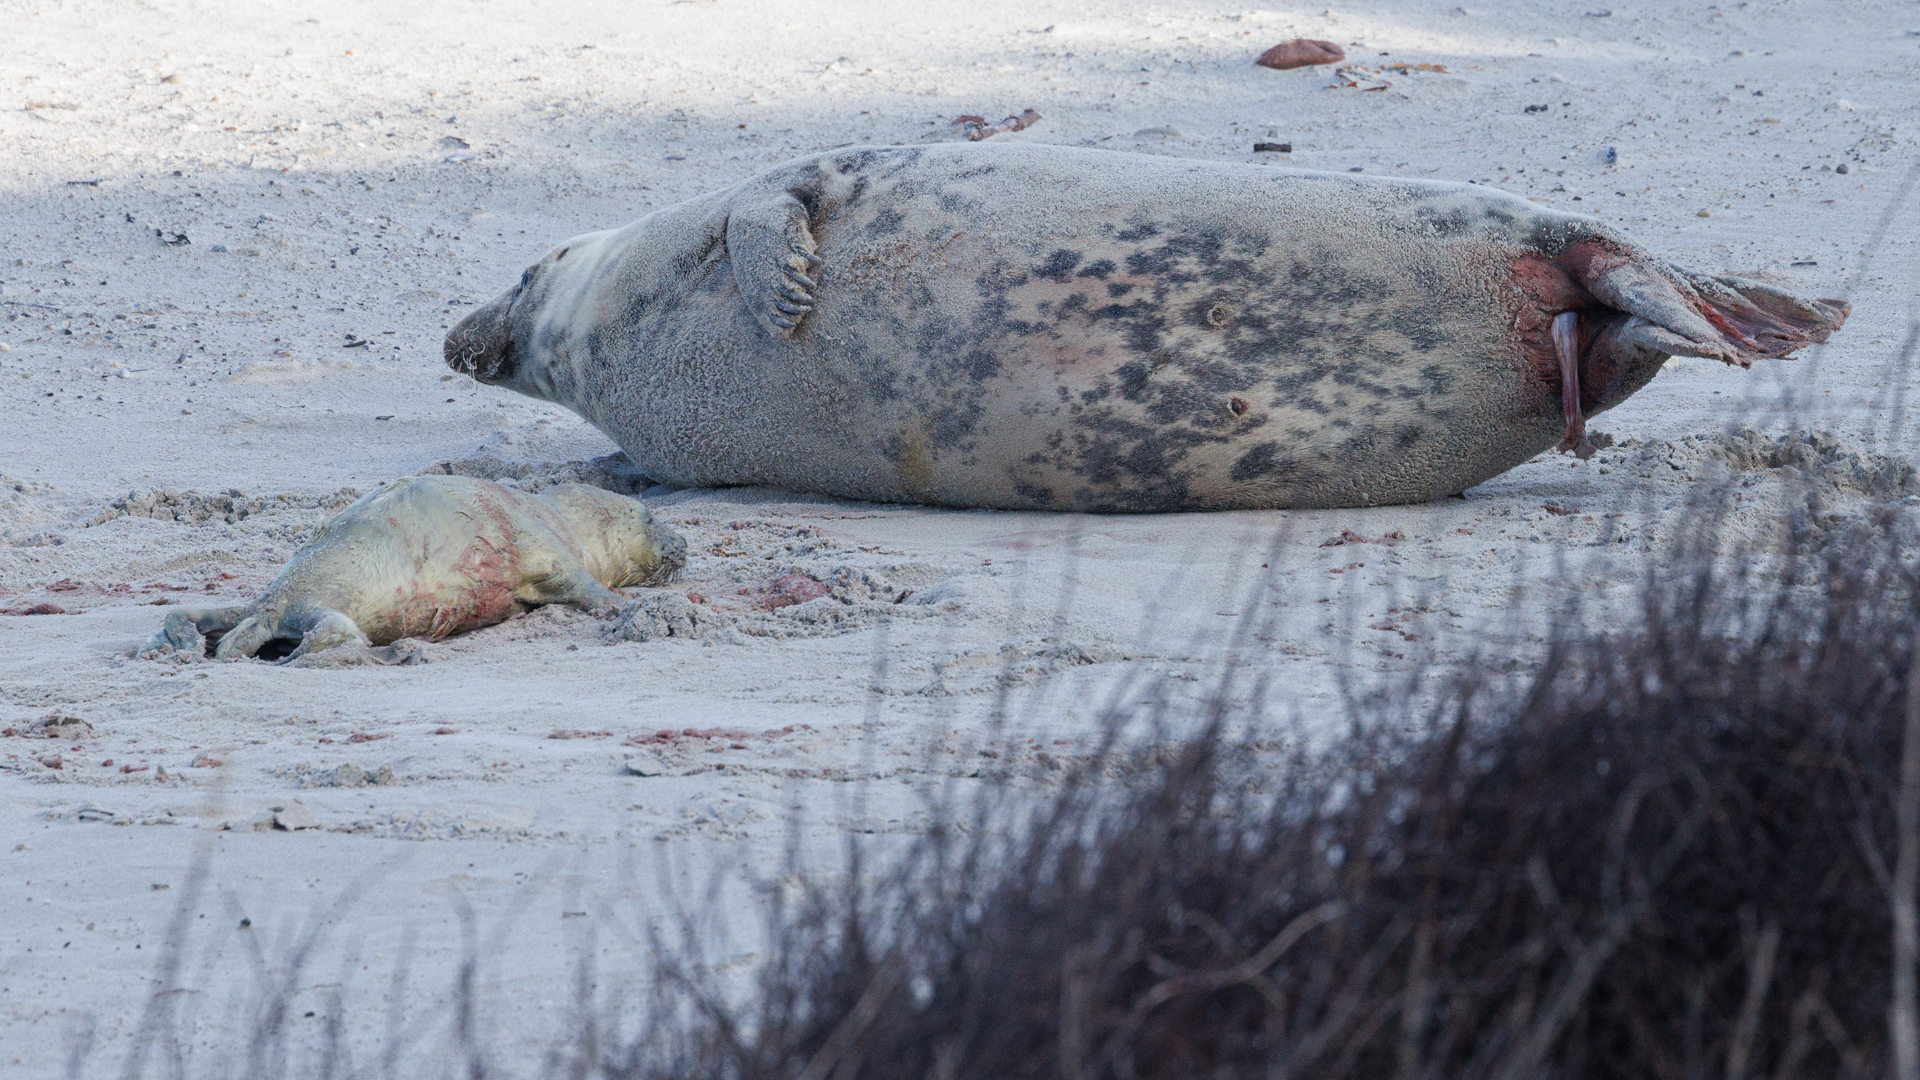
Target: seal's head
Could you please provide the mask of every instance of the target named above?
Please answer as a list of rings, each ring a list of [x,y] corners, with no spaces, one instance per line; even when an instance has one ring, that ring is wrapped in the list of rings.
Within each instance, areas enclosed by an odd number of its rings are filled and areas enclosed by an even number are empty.
[[[573,391],[577,384],[574,349],[586,335],[577,318],[593,306],[582,301],[598,284],[600,264],[608,253],[610,233],[593,233],[569,240],[526,269],[517,286],[468,314],[446,336],[443,355],[449,367],[484,384],[501,386],[536,398],[574,406]]]
[[[451,330],[444,342],[444,356],[449,368],[487,384],[498,384],[510,378],[515,368],[514,347],[511,325],[512,307],[535,272],[531,267],[515,288],[472,312]]]
[[[540,497],[554,507],[573,530],[585,568],[595,578],[612,589],[664,580],[686,565],[686,541],[672,529],[654,520],[649,510],[638,500],[595,487],[567,484],[544,491]]]

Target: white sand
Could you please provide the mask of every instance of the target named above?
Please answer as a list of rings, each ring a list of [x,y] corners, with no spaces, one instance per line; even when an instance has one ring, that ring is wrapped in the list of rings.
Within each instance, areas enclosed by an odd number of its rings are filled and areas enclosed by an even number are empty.
[[[0,54],[0,388],[0,609],[54,602],[69,614],[0,618],[0,728],[67,713],[92,724],[90,739],[0,739],[0,1072],[51,1075],[77,1022],[91,1016],[106,1061],[129,1046],[192,852],[210,844],[210,884],[191,910],[197,960],[181,977],[207,1039],[231,1036],[250,934],[278,948],[353,882],[372,881],[334,920],[323,962],[296,983],[317,1024],[344,992],[357,1039],[377,1037],[383,978],[411,931],[417,1008],[441,1001],[459,945],[456,903],[480,914],[496,1034],[512,1061],[565,1014],[568,962],[586,948],[631,971],[635,955],[605,917],[723,868],[773,874],[795,804],[822,867],[844,833],[913,834],[926,786],[1000,769],[1044,792],[1057,757],[1083,753],[1105,694],[1123,680],[1167,676],[1160,698],[1203,694],[1233,657],[1273,677],[1281,713],[1319,734],[1339,715],[1341,675],[1406,672],[1425,653],[1523,661],[1546,620],[1576,597],[1604,610],[1627,592],[1693,483],[1732,463],[1756,487],[1734,528],[1766,528],[1779,473],[1717,434],[1736,419],[1779,431],[1787,405],[1836,440],[1825,453],[1841,510],[1865,497],[1905,373],[1889,370],[1920,302],[1920,207],[1909,205],[1869,248],[1914,156],[1920,120],[1920,14],[1891,0],[1663,5],[1489,1],[1243,10],[1201,3],[780,4],[764,0],[332,5],[132,0],[8,5]],[[261,587],[341,497],[440,462],[507,461],[530,482],[615,449],[571,413],[449,376],[439,357],[444,328],[553,244],[827,146],[948,139],[954,115],[1008,116],[1031,106],[1045,120],[1007,139],[1486,183],[1604,217],[1690,267],[1780,272],[1857,309],[1833,345],[1745,373],[1685,360],[1594,426],[1623,440],[1585,465],[1543,458],[1445,504],[1360,511],[1103,518],[873,507],[769,491],[685,491],[654,501],[692,546],[684,581],[734,622],[705,640],[607,641],[608,622],[552,610],[430,647],[426,666],[341,669],[139,662],[128,655],[165,614],[151,602],[238,603]],[[1449,73],[1386,73],[1387,90],[1330,89],[1331,69],[1266,72],[1251,57],[1299,35],[1337,39],[1356,63],[1443,63]],[[838,598],[762,613],[759,590],[792,569],[839,582]],[[299,799],[321,828],[294,832],[213,831]],[[629,735],[691,728],[757,733],[623,747]],[[1001,716],[1024,736],[1016,753],[983,758]],[[348,762],[392,783],[325,787]],[[1320,546],[1345,531],[1399,542]],[[1253,141],[1291,141],[1291,155],[1249,154]],[[736,888],[721,909],[749,915]]]

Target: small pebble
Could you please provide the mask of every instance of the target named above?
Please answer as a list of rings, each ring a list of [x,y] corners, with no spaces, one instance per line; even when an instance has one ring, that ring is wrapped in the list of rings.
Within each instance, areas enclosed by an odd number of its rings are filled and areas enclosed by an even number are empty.
[[[1844,175],[1850,172],[1849,166],[1843,163],[1839,165],[1835,168],[1835,173]]]
[[[1697,212],[1697,216],[1703,218],[1711,217],[1711,211],[1707,209],[1702,209]]]

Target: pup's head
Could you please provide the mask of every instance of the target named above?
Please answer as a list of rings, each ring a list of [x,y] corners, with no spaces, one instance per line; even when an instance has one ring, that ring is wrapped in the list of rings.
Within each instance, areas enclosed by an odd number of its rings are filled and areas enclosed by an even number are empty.
[[[612,589],[664,580],[686,565],[686,543],[672,528],[656,521],[642,502],[596,487],[567,484],[544,491],[540,497],[556,508],[572,529],[580,544],[583,563],[591,575]]]

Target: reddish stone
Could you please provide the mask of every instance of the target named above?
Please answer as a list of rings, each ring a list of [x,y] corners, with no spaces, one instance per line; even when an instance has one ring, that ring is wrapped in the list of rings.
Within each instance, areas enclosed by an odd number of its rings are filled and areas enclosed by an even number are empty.
[[[783,575],[771,581],[761,602],[763,610],[772,610],[805,602],[826,595],[830,591],[827,585],[807,575],[795,572]]]
[[[1299,38],[1277,44],[1260,55],[1255,61],[1257,65],[1277,70],[1284,70],[1307,66],[1337,63],[1345,59],[1346,54],[1336,43],[1322,40]]]

